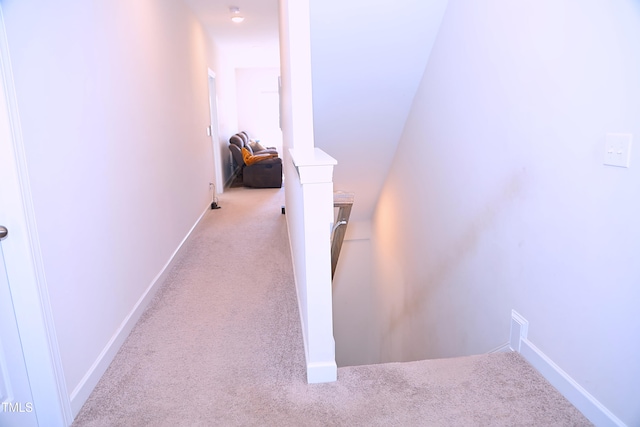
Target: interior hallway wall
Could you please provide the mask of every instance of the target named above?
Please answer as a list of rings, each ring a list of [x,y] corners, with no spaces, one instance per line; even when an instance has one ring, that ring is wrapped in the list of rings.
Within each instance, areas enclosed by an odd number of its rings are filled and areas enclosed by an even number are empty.
[[[3,5],[41,249],[66,382],[76,411],[83,401],[82,396],[101,373],[95,372],[110,361],[100,359],[114,351],[133,311],[211,200],[208,184],[213,178],[211,140],[205,132],[209,122],[207,68],[215,69],[212,47],[196,19],[181,2],[169,0],[118,0],[83,2],[64,0],[53,3],[30,0],[6,0]]]
[[[217,70],[216,77],[217,94],[219,102],[218,106],[219,122],[219,136],[221,147],[221,157],[223,165],[223,179],[227,184],[233,176],[234,166],[231,153],[228,147],[230,137],[238,132],[238,118],[236,86],[235,65],[233,60],[234,56],[233,52],[223,46],[216,46],[216,61],[219,66]]]
[[[350,217],[357,221],[370,221],[379,195],[388,172],[414,96],[422,76],[448,0],[395,0],[391,9],[388,2],[374,2],[367,0],[310,0],[310,19],[313,91],[314,139],[317,147],[334,157],[339,162],[334,172],[334,185],[336,190],[355,192],[357,199]],[[391,18],[396,11],[402,14],[402,19]]]
[[[350,238],[354,229],[370,229],[372,215],[390,167],[418,86],[423,74],[445,10],[449,0],[404,0],[394,3],[394,9],[412,11],[401,19],[389,19],[389,8],[385,2],[324,0],[310,0],[310,17],[313,93],[314,138],[316,145],[339,161],[334,171],[334,191],[354,192],[355,198],[349,226],[334,279],[333,301],[337,364],[341,366],[380,362],[380,338],[375,327],[376,311],[372,303],[376,288],[372,285],[371,248],[370,232],[357,232],[357,238]]]
[[[605,135],[610,132],[632,133],[637,143],[640,136],[640,3],[632,0],[605,2],[568,0],[561,2],[550,0],[511,3],[498,0],[471,2],[451,0],[376,211],[373,228],[379,321],[385,361],[445,357],[486,352],[508,341],[510,312],[514,308],[530,321],[529,339],[627,425],[640,425],[640,364],[640,319],[636,313],[640,302],[640,155],[633,151],[630,169],[604,166]]]
[[[336,343],[336,362],[339,367],[379,363],[381,358],[380,353],[380,337],[375,323],[376,315],[376,292],[373,279],[371,233],[371,221],[349,221],[332,284],[334,327],[334,335]]]
[[[251,139],[260,139],[262,146],[272,146],[277,148],[279,153],[282,153],[282,132],[280,128],[278,80],[280,73],[279,68],[259,68],[236,68],[236,77],[238,108],[238,129],[247,131]]]

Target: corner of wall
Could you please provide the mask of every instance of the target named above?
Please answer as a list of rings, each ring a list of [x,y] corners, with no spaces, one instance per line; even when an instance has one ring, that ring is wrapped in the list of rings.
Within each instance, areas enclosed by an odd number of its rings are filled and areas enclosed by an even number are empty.
[[[532,343],[527,339],[528,331],[528,321],[516,311],[512,309],[510,343],[511,349],[518,352],[546,379],[566,398],[593,423],[598,426],[614,426],[623,427],[626,425],[585,389],[572,378]]]

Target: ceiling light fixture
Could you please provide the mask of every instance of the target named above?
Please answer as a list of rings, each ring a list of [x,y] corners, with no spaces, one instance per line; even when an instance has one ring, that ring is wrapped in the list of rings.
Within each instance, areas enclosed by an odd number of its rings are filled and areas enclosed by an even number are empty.
[[[244,21],[244,17],[240,14],[240,9],[237,7],[230,7],[231,19],[234,23],[240,23]]]

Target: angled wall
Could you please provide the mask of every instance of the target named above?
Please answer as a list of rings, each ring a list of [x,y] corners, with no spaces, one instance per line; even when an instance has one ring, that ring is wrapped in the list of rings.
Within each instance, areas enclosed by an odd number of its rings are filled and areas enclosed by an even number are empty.
[[[343,1],[335,0],[310,0],[314,135],[317,146],[337,159],[339,165],[335,171],[334,181],[336,190],[355,192],[356,198],[351,216],[354,221],[369,221],[389,168],[415,93],[422,75],[448,0],[399,0],[391,3],[360,0]]]
[[[209,121],[207,70],[216,68],[211,58],[214,53],[198,21],[181,2],[166,0],[81,2],[66,0],[51,2],[4,0],[3,4],[7,33],[42,256],[67,388],[71,394],[73,410],[77,411],[132,326],[158,276],[210,202],[209,182],[213,179],[211,139],[205,134]]]
[[[381,345],[385,361],[446,357],[486,352],[502,344],[508,338],[510,309],[515,309],[530,321],[529,339],[591,394],[628,425],[639,425],[640,361],[640,320],[637,315],[640,275],[640,155],[633,151],[630,169],[604,166],[605,134],[612,132],[632,133],[637,145],[640,134],[640,4],[636,1],[593,2],[544,0],[511,3],[498,0],[474,2],[451,0],[412,108],[373,219],[373,247]]]
[[[371,269],[366,267],[371,261],[370,227],[374,208],[393,159],[398,142],[447,5],[447,0],[403,0],[392,3],[353,0],[348,2],[332,0],[310,0],[314,135],[316,145],[338,160],[334,173],[334,189],[356,193],[346,238],[333,282],[336,346],[337,359],[341,366],[378,361],[379,340],[369,327],[374,310],[369,302],[373,294]]]

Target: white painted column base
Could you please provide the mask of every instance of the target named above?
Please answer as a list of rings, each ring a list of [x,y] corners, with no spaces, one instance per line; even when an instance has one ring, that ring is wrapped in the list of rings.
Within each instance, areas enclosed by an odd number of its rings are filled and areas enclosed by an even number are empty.
[[[332,291],[331,282],[330,234],[333,221],[333,185],[332,180],[333,168],[337,161],[319,149],[309,150],[290,150],[291,159],[297,172],[297,177],[290,177],[299,180],[298,204],[303,208],[295,213],[300,216],[302,236],[297,236],[303,246],[296,248],[305,254],[296,258],[296,283],[304,337],[307,368],[307,382],[312,383],[332,382],[337,380],[337,365],[335,361],[335,343],[333,335]]]

